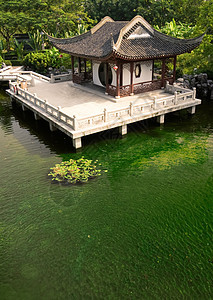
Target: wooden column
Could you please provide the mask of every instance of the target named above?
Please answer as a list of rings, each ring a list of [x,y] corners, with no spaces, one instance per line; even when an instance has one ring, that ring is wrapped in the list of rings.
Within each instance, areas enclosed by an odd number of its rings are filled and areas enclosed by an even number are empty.
[[[120,98],[120,63],[117,63],[118,69],[117,68],[116,79],[116,98]]]
[[[72,75],[74,75],[74,56],[71,56],[72,70]],[[73,79],[73,78],[72,77],[72,79]]]
[[[152,82],[154,79],[154,59],[152,62]]]
[[[88,78],[87,77],[87,73],[86,64],[86,59],[84,57],[84,79]]]
[[[165,57],[162,62],[162,68],[161,83],[161,87],[164,87],[165,75],[166,68],[165,61]]]
[[[81,70],[81,58],[79,56],[78,61],[78,72],[80,76]]]
[[[175,82],[176,76],[176,58],[177,58],[175,55],[173,63],[174,64],[173,67],[173,84]]]
[[[120,67],[120,86],[123,86],[123,65],[121,62]]]
[[[131,62],[130,65],[130,95],[133,95],[134,93],[133,78],[134,64],[134,62]]]
[[[109,89],[109,85],[108,70],[109,66],[107,62],[105,65],[105,73],[106,87],[106,94],[108,94]]]

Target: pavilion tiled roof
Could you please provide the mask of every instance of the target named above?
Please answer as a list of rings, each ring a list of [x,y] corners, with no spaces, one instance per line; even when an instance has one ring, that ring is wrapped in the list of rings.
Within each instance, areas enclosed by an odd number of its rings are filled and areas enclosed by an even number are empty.
[[[115,58],[117,57],[126,60],[139,60],[165,57],[169,57],[192,51],[195,48],[201,44],[204,34],[196,38],[190,39],[180,39],[169,36],[159,32],[151,27],[151,25],[144,20],[141,16],[137,16],[128,22],[122,21],[113,21],[110,17],[106,17],[89,31],[81,35],[71,38],[62,39],[54,38],[48,35],[47,35],[52,44],[61,51],[75,56],[93,59],[103,59]],[[137,34],[139,28],[141,33]]]

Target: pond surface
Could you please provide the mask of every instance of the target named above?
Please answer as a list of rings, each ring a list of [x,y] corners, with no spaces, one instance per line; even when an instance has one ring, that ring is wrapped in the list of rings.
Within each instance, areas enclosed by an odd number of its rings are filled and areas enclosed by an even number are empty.
[[[213,231],[213,103],[206,103],[199,107],[196,114],[190,118],[185,111],[178,115],[167,116],[164,128],[151,122],[139,123],[129,127],[128,136],[119,140],[116,130],[88,137],[84,141],[84,147],[81,152],[75,153],[70,139],[59,132],[51,133],[46,122],[42,120],[35,121],[31,112],[23,112],[19,106],[11,106],[9,98],[1,88],[0,93],[0,219],[1,223],[0,240],[0,290],[1,300],[51,299],[213,299],[213,247],[212,243]],[[99,160],[108,173],[83,185],[63,186],[52,184],[47,175],[50,168],[63,160],[82,157]]]

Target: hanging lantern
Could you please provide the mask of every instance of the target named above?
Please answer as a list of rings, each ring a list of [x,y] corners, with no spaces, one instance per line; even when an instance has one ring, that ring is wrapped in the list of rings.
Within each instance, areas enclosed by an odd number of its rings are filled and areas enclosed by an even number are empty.
[[[112,68],[116,71],[118,70],[118,66],[116,65]]]

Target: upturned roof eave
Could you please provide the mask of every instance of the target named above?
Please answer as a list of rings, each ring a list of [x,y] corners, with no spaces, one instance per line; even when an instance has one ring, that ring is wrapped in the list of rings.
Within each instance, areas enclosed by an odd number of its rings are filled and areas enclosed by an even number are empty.
[[[103,56],[95,56],[83,54],[76,53],[64,50],[65,49],[62,49],[56,45],[53,46],[58,49],[60,52],[68,54],[72,56],[83,58],[85,58],[89,60],[91,59],[92,60],[103,60],[103,61],[114,57],[114,53],[112,49],[107,55]]]

